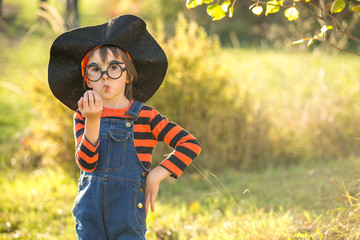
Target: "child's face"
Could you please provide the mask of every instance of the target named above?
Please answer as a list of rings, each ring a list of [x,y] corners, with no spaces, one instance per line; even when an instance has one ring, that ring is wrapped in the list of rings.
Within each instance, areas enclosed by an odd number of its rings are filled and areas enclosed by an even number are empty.
[[[87,86],[102,95],[103,100],[111,100],[124,99],[125,95],[124,95],[126,83],[130,82],[129,81],[127,75],[127,70],[123,71],[121,76],[119,78],[113,79],[116,75],[112,75],[112,71],[114,62],[121,62],[115,64],[114,68],[119,66],[124,69],[126,67],[124,61],[119,57],[116,58],[110,50],[107,50],[107,57],[104,63],[101,59],[100,54],[98,49],[95,49],[93,55],[88,60],[87,65],[91,64],[95,66],[96,71],[100,74],[100,72],[107,71],[106,73],[103,73],[99,80],[95,82],[91,81],[87,82]]]

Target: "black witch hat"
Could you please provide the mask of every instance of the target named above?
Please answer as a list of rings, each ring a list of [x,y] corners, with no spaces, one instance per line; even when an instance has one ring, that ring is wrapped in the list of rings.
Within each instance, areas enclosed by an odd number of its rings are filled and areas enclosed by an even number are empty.
[[[165,76],[168,64],[166,56],[163,50],[160,46],[147,30],[145,22],[139,17],[132,15],[123,15],[112,19],[108,22],[100,25],[78,28],[64,33],[57,37],[53,43],[50,52],[50,56],[48,70],[48,80],[50,88],[55,97],[72,110],[76,110],[78,101],[83,95],[85,91],[83,87],[82,78],[81,63],[87,53],[99,46],[106,45],[111,45],[119,47],[128,53],[134,65],[138,75],[138,80],[133,83],[133,100],[141,102],[145,102],[151,98],[160,86]]]

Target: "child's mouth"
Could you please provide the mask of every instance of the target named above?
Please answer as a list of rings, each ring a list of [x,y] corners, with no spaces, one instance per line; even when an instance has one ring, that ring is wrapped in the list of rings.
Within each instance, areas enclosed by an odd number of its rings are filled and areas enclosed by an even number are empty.
[[[106,90],[107,92],[108,87],[109,86],[105,85],[101,88],[100,93],[101,97],[103,95]]]

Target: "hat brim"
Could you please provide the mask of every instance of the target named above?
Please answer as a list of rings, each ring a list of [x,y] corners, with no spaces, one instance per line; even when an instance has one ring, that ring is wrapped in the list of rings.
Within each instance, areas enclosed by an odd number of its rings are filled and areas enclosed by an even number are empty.
[[[77,108],[77,103],[84,93],[81,69],[81,62],[87,53],[98,46],[107,45],[117,46],[125,50],[130,56],[133,62],[138,75],[138,80],[133,83],[133,99],[140,102],[145,102],[151,98],[160,86],[166,74],[168,63],[165,52],[147,30],[145,22],[140,18],[133,15],[124,15],[115,18],[106,23],[100,25],[78,28],[61,34],[53,43],[50,52],[50,57],[48,69],[48,82],[53,95],[69,108],[75,111]]]

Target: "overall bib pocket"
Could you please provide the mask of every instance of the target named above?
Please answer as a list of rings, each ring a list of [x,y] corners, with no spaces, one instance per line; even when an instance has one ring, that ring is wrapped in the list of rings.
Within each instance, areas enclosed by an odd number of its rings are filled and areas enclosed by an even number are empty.
[[[101,149],[98,170],[115,171],[120,171],[124,168],[125,164],[126,152],[127,141],[130,135],[130,132],[123,131],[119,130],[109,130],[106,137],[101,135],[100,138]]]

